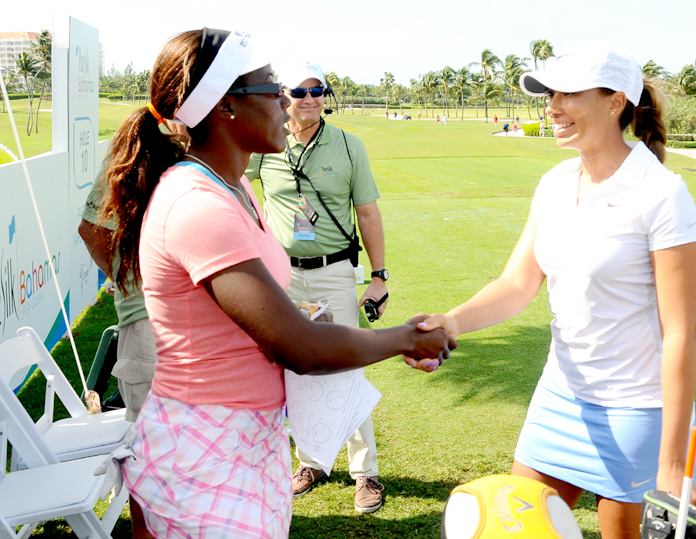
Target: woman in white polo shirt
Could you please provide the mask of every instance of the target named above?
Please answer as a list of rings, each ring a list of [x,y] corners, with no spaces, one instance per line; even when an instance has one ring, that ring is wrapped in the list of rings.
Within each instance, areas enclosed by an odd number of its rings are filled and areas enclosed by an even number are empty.
[[[693,406],[695,381],[696,273],[696,206],[682,179],[663,167],[665,134],[659,99],[651,83],[644,83],[639,64],[621,48],[606,42],[592,42],[558,58],[548,70],[523,74],[519,84],[528,95],[551,95],[547,111],[552,120],[559,147],[577,149],[580,157],[561,163],[543,177],[535,193],[527,224],[500,278],[447,314],[437,314],[418,326],[425,330],[442,326],[455,336],[502,322],[523,310],[534,298],[546,278],[553,317],[549,358],[533,398],[517,446],[512,473],[537,479],[556,488],[572,508],[585,489],[596,493],[602,538],[639,537],[640,505],[644,491],[655,488],[680,494]],[[630,124],[640,143],[625,143],[622,133]],[[428,362],[405,359],[408,364],[429,371]]]

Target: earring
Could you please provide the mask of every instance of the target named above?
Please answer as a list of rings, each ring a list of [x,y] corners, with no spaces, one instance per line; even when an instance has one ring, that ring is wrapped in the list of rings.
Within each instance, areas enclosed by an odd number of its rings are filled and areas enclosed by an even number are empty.
[[[233,114],[231,114],[230,117],[231,120],[235,119],[235,115]]]
[[[611,115],[614,115],[615,113],[615,111],[613,111],[612,110]]]

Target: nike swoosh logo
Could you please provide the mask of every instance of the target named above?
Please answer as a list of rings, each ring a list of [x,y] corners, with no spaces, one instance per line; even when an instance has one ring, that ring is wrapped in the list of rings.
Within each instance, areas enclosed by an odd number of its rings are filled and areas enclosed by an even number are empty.
[[[696,226],[696,222],[692,223],[687,223],[687,227],[690,228],[694,226],[695,224]]]
[[[653,480],[655,478],[653,478],[637,483],[635,481],[635,480],[632,481],[631,486],[632,488],[636,488],[641,486]]]

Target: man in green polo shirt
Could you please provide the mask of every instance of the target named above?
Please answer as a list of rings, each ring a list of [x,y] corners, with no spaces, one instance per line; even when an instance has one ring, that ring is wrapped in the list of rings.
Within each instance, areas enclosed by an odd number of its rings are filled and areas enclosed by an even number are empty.
[[[249,180],[260,179],[264,190],[264,214],[274,233],[290,257],[293,273],[288,293],[294,303],[328,301],[335,323],[359,327],[358,309],[368,300],[384,302],[378,307],[380,316],[386,307],[388,273],[384,264],[384,239],[381,216],[376,201],[380,195],[370,168],[364,145],[358,138],[324,122],[322,117],[326,84],[321,67],[305,62],[280,71],[278,79],[286,86],[291,103],[287,110],[290,115],[288,144],[286,153],[267,155],[253,154],[246,175]],[[377,454],[372,419],[368,418],[347,443],[350,475],[356,480],[355,509],[363,513],[375,512],[382,504],[382,486],[378,480]],[[373,270],[372,281],[358,302],[356,297],[354,268],[350,259],[357,259],[357,241],[351,215],[354,206],[363,241]],[[293,493],[296,497],[308,492],[323,474],[319,465],[297,449],[300,465],[293,478]]]

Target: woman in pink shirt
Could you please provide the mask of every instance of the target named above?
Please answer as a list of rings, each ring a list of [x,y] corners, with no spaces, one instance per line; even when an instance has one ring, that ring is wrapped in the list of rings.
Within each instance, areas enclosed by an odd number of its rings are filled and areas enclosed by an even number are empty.
[[[136,502],[142,507],[148,528],[157,537],[287,537],[291,514],[291,477],[289,443],[282,425],[285,398],[283,367],[302,374],[339,371],[367,365],[403,353],[438,364],[457,343],[443,331],[428,334],[415,328],[422,316],[397,327],[374,331],[310,321],[296,309],[283,290],[290,282],[290,265],[283,249],[273,236],[243,173],[252,153],[278,153],[285,148],[288,99],[273,80],[269,57],[248,33],[205,29],[178,34],[165,45],[152,70],[151,103],[131,114],[114,136],[106,178],[110,187],[103,217],[119,220],[110,247],[117,250],[122,263],[115,279],[121,288],[129,277],[142,278],[147,310],[155,333],[158,357],[152,389],[136,422],[135,457],[123,463],[124,480]],[[159,129],[165,119],[187,126],[187,138],[166,135]]]

